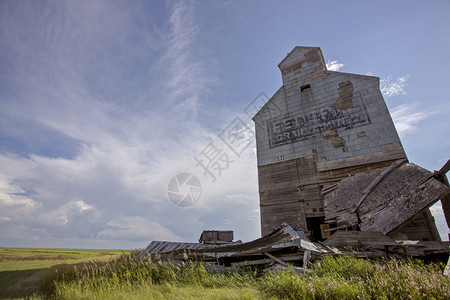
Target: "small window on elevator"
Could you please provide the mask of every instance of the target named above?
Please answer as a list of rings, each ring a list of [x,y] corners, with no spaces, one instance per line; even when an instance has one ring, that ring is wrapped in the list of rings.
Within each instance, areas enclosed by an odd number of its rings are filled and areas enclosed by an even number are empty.
[[[301,92],[306,92],[311,89],[310,85],[309,84],[301,86]]]
[[[312,90],[309,84],[301,86],[301,101],[305,103],[306,102],[311,102],[312,100]]]

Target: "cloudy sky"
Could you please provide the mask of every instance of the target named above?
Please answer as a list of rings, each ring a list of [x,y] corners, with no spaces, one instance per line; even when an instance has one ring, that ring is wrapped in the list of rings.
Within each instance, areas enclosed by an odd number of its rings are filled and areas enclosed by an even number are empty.
[[[13,247],[143,248],[152,240],[196,241],[203,229],[229,229],[235,231],[235,238],[246,241],[260,236],[255,145],[251,132],[252,122],[245,110],[252,102],[272,95],[281,85],[281,75],[276,65],[296,46],[320,46],[330,69],[357,74],[369,74],[380,77],[382,90],[410,161],[432,170],[438,169],[449,159],[450,97],[449,84],[450,64],[450,2],[443,1],[287,1],[282,5],[274,1],[70,1],[30,1],[2,0],[0,8],[0,246]],[[202,185],[201,196],[193,206],[186,208],[178,207],[168,199],[168,183],[179,173],[191,173],[198,177]],[[237,123],[246,127],[245,147],[235,152],[226,144],[226,130]],[[214,150],[226,159],[226,168],[214,171],[214,178],[195,161]],[[446,226],[438,204],[432,209],[442,234],[446,236]]]

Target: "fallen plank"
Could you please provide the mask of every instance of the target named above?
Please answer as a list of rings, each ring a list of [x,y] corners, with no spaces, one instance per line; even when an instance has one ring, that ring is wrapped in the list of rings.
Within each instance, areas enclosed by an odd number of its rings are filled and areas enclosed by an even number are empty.
[[[356,212],[362,203],[367,197],[372,190],[392,171],[400,165],[406,161],[407,160],[403,158],[398,160],[393,163],[374,179],[369,185],[363,192],[363,195],[356,205],[352,212]]]
[[[263,254],[267,256],[276,262],[284,266],[287,266],[287,263],[286,263],[280,259],[274,256],[269,253],[268,254],[267,252]]]
[[[269,267],[263,270],[265,271],[262,272],[268,272],[276,274],[282,271],[293,271],[301,275],[302,275],[306,272],[305,271],[303,268],[294,266],[286,266],[279,264],[274,264],[274,265]]]

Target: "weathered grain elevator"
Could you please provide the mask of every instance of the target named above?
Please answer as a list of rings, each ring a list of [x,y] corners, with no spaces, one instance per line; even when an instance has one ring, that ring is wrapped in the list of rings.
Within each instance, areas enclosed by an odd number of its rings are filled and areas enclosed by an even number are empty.
[[[292,226],[305,229],[313,240],[320,240],[327,237],[339,223],[325,222],[326,210],[324,203],[324,193],[343,179],[366,171],[387,169],[392,163],[406,161],[407,158],[379,88],[379,77],[328,71],[320,47],[295,47],[281,62],[278,66],[281,72],[283,85],[260,110],[254,117],[256,131],[260,205],[262,235],[266,235],[274,228],[286,222]],[[438,233],[429,209],[425,206],[422,210],[414,213],[414,217],[402,222],[401,228],[389,234],[404,234],[410,239],[427,240],[440,240]]]

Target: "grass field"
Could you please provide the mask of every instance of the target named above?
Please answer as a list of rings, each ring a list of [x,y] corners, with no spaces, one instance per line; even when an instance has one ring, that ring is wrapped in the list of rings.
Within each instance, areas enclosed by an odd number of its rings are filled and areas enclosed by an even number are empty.
[[[117,256],[124,252],[119,250],[91,250],[69,249],[46,249],[20,248],[0,248],[0,299],[22,297],[26,297],[39,292],[39,288],[44,274],[46,270],[55,265],[62,264],[72,264],[89,261],[105,261]]]
[[[259,274],[250,269],[241,272],[215,273],[208,271],[203,265],[193,262],[177,265],[166,262],[155,262],[149,259],[136,259],[137,251],[117,255],[121,251],[41,249],[3,249],[0,265],[0,298],[65,299],[251,299],[450,299],[450,278],[441,275],[445,264],[428,264],[415,260],[393,258],[373,261],[348,257],[326,258],[316,262],[306,275],[300,276],[293,272],[287,271],[276,274],[267,273]]]

